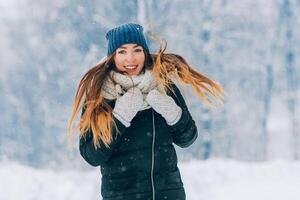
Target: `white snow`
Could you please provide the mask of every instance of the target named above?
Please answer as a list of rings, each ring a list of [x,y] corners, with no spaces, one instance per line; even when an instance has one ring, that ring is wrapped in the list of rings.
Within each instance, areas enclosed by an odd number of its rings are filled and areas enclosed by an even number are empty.
[[[194,161],[181,165],[183,182],[184,182],[187,194],[187,199],[196,200],[203,200],[207,199],[212,200],[283,200],[298,200],[300,196],[300,162],[290,162],[278,161],[254,163],[252,162],[245,162],[230,160],[219,160],[204,161]]]
[[[300,196],[300,162],[282,161],[275,161],[254,163],[231,160],[212,159],[207,161],[193,161],[179,164],[187,196],[187,200],[269,200],[298,200]],[[87,171],[82,171],[77,169],[63,170],[55,170],[35,169],[8,161],[0,163],[0,200],[54,200],[64,200],[68,199],[77,200],[81,200],[100,199],[100,178],[101,176],[98,168],[92,168]]]

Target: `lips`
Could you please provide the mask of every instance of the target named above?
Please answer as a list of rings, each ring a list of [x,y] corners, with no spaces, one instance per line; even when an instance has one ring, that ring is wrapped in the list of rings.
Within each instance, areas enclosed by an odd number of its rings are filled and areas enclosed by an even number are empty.
[[[137,65],[128,65],[124,66],[124,67],[129,70],[133,70],[137,68],[139,66]]]

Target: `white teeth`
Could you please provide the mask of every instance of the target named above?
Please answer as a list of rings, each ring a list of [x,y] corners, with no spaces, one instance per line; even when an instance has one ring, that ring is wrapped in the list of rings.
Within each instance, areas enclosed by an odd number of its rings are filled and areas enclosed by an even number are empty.
[[[124,67],[127,69],[133,69],[137,68],[137,65],[128,65]]]

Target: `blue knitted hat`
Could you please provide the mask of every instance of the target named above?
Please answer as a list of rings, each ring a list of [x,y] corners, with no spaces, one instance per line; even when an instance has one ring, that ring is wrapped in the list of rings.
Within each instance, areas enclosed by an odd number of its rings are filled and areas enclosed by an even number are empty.
[[[133,23],[128,23],[119,26],[110,30],[106,33],[106,38],[108,41],[108,47],[107,56],[109,56],[115,52],[117,48],[125,44],[134,43],[139,45],[143,47],[145,51],[149,51],[149,49],[144,36],[143,32],[143,28],[141,25]]]

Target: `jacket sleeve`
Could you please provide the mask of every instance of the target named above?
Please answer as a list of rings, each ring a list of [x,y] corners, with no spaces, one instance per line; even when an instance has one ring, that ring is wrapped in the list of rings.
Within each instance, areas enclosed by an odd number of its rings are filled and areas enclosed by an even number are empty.
[[[177,105],[181,107],[182,111],[182,113],[181,117],[177,123],[171,126],[170,127],[172,133],[173,141],[175,144],[182,148],[185,148],[189,146],[194,143],[194,142],[198,136],[198,133],[196,125],[187,107],[184,99],[180,91],[175,84],[172,84],[172,87],[175,93],[175,95],[171,91],[169,95],[174,99]]]
[[[122,136],[126,130],[126,128],[120,121],[115,118],[114,118],[117,127],[121,134],[117,134],[116,127],[113,128],[112,133],[113,139],[110,145],[109,144],[109,148],[105,146],[100,142],[101,146],[96,149],[94,146],[93,141],[93,136],[92,131],[90,128],[85,135],[85,137],[81,137],[79,143],[79,148],[81,156],[91,165],[96,167],[97,166],[101,165],[107,161],[111,156],[114,149],[118,147],[121,141]],[[84,108],[82,112],[83,114],[84,112]]]

